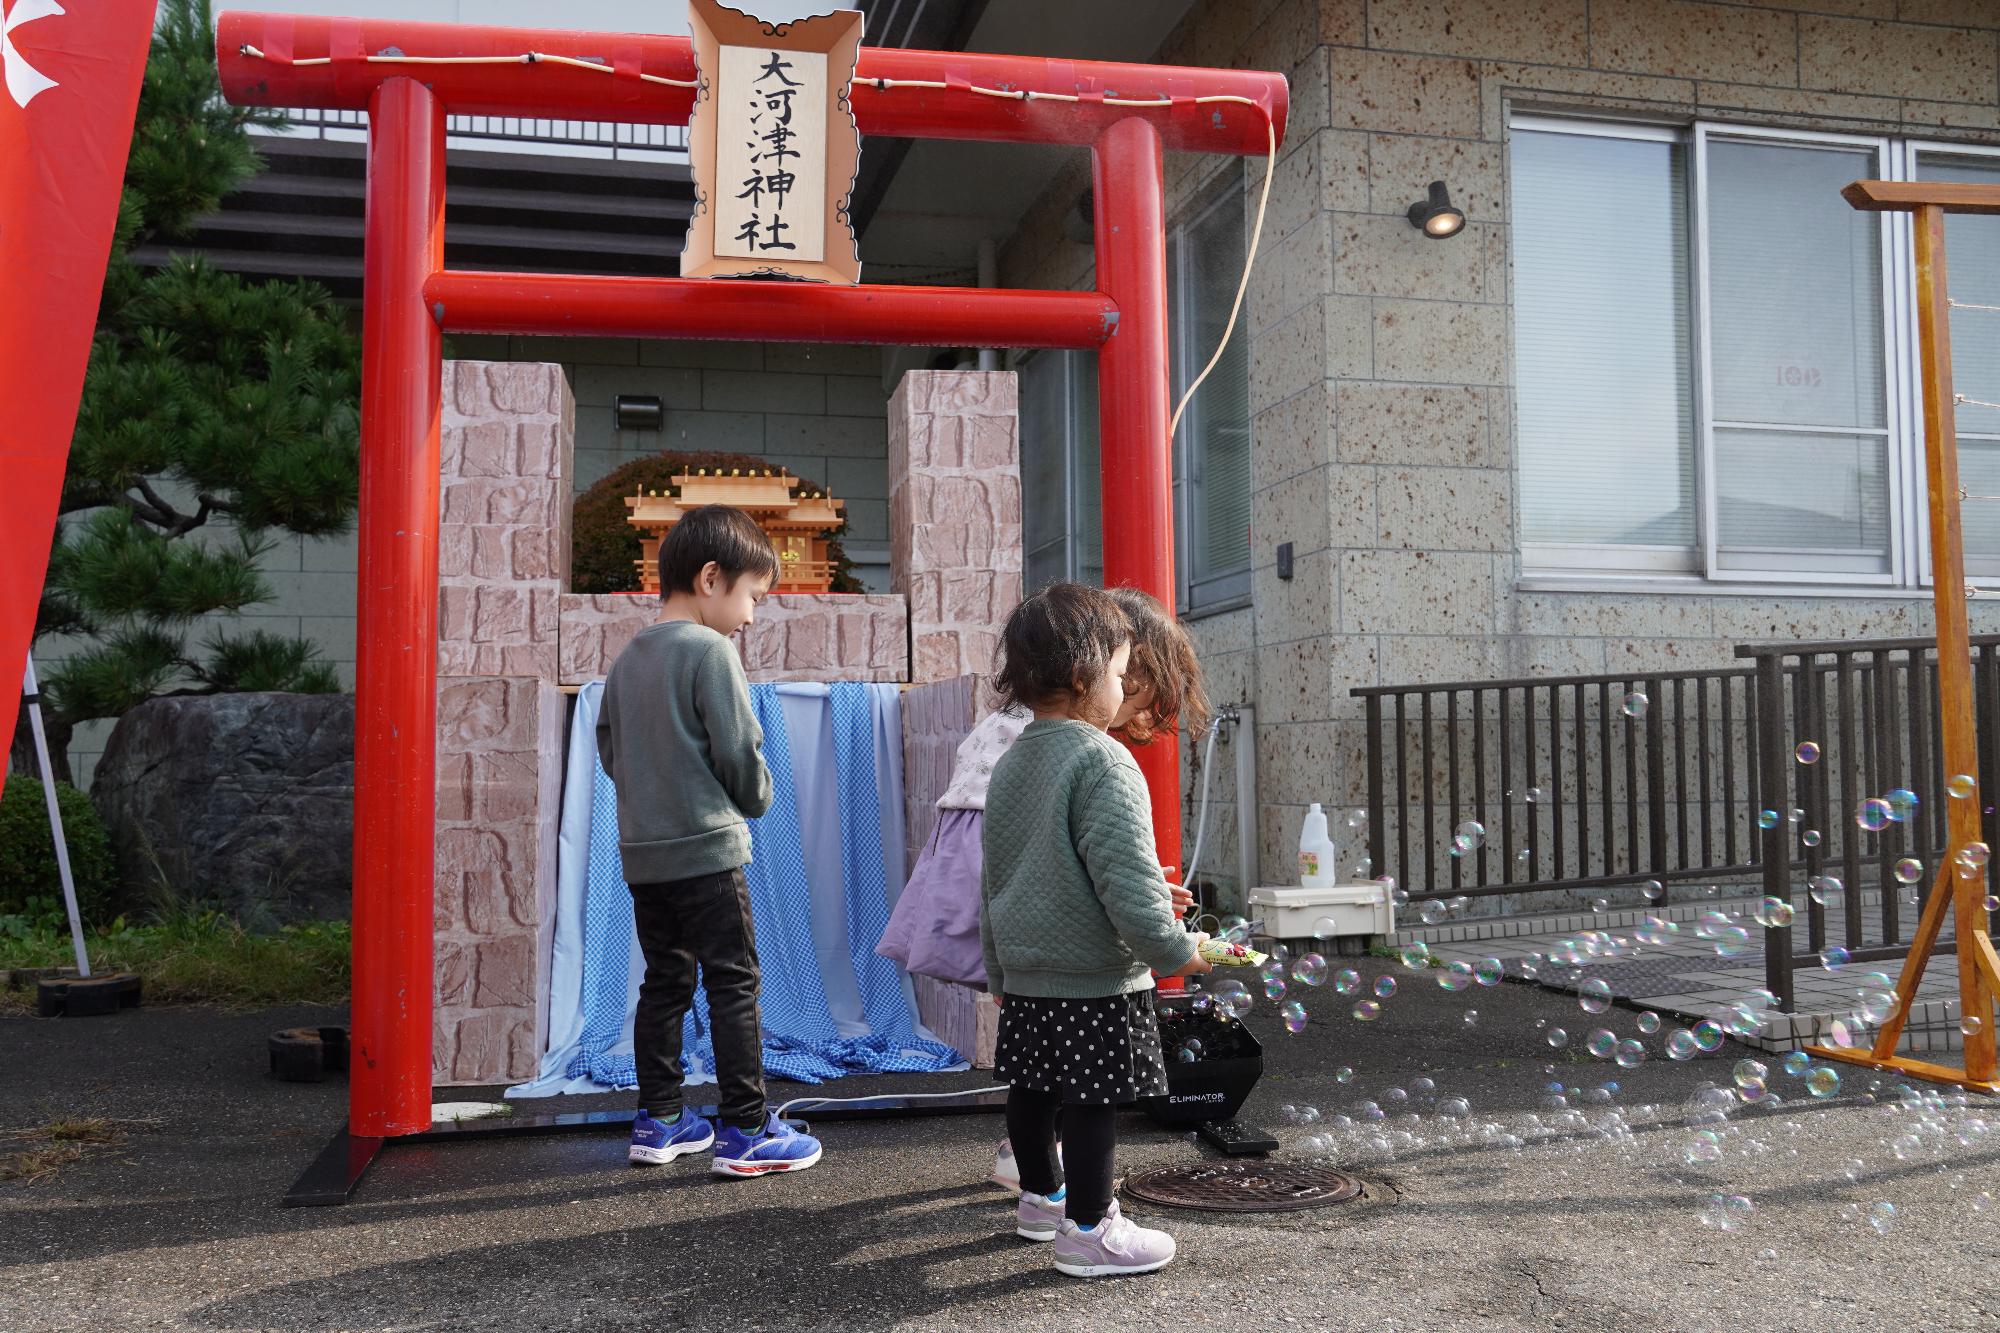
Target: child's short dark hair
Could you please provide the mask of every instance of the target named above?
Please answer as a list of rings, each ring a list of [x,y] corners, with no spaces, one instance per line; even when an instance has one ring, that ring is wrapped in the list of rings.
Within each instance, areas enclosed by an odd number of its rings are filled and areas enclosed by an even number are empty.
[[[761,575],[775,580],[779,571],[779,559],[767,535],[749,515],[728,505],[710,504],[692,510],[668,531],[659,552],[659,581],[663,599],[677,592],[695,592],[695,580],[709,562],[717,563],[729,587],[743,574]]]
[[[1073,697],[1079,688],[1087,691],[1102,678],[1119,646],[1132,642],[1132,626],[1117,602],[1101,590],[1076,583],[1055,582],[1022,602],[1010,615],[1002,632],[1001,659],[992,685],[1005,705],[1028,711]]]
[[[1131,745],[1147,745],[1161,729],[1171,733],[1184,724],[1194,738],[1202,736],[1211,722],[1211,711],[1203,685],[1203,675],[1190,635],[1168,609],[1152,596],[1135,588],[1121,587],[1108,591],[1133,625],[1133,648],[1125,685],[1129,692],[1152,689],[1152,703],[1118,730]]]

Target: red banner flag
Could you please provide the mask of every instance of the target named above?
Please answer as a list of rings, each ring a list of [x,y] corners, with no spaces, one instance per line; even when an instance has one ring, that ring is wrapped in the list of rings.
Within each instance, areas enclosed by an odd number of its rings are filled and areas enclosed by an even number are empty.
[[[0,701],[22,683],[59,506],[62,483],[104,279],[155,11],[154,0],[0,0],[0,511]],[[11,738],[18,708],[0,702],[0,769]]]

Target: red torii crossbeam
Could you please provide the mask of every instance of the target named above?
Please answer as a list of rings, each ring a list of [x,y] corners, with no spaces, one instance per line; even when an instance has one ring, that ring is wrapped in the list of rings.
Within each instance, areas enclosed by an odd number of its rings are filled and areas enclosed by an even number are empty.
[[[1088,145],[1093,153],[1097,291],[1073,292],[450,272],[443,267],[446,115],[453,114],[570,118],[606,122],[685,124],[693,102],[694,62],[687,37],[589,33],[228,12],[218,22],[218,59],[225,96],[234,104],[369,112],[363,312],[352,1025],[348,1135],[364,1142],[429,1130],[431,1091],[441,337],[445,332],[668,337],[918,345],[1099,348],[1104,577],[1175,603],[1162,150],[1261,155],[1283,136],[1288,103],[1285,79],[1269,73],[864,47],[850,97],[863,135]],[[1136,752],[1152,793],[1156,836],[1163,851],[1179,846],[1179,751],[1169,738]]]

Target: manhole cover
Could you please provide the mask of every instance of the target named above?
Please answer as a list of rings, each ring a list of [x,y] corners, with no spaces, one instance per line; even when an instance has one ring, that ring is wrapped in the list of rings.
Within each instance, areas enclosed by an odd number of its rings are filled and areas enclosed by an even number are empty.
[[[1218,1212],[1278,1212],[1318,1207],[1350,1201],[1360,1196],[1364,1187],[1357,1178],[1327,1166],[1263,1162],[1236,1162],[1155,1168],[1130,1177],[1123,1188],[1132,1195],[1166,1206]]]

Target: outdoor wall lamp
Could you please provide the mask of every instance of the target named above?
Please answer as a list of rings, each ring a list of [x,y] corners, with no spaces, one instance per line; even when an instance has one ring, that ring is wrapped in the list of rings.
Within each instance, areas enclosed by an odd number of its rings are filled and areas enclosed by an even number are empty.
[[[616,428],[623,430],[658,430],[662,428],[664,416],[662,398],[654,395],[629,395],[622,394],[614,396],[614,417]]]
[[[1445,182],[1441,181],[1430,182],[1427,198],[1411,205],[1407,212],[1410,223],[1431,238],[1441,239],[1453,236],[1463,229],[1466,220],[1464,214],[1452,205]]]

